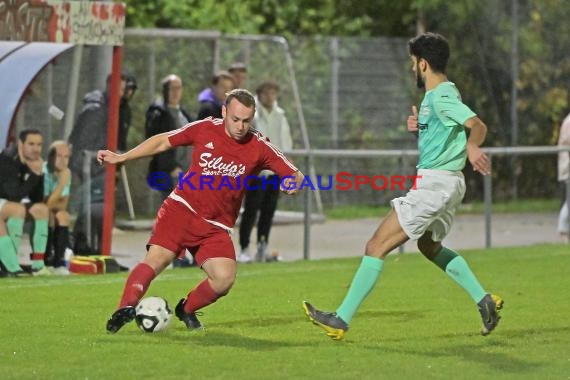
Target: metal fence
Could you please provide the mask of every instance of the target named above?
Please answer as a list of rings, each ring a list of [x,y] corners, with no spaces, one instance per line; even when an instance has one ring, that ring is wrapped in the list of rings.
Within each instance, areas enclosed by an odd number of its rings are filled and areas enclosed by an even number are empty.
[[[294,157],[302,157],[305,163],[305,167],[309,167],[311,161],[318,158],[363,159],[374,159],[379,161],[387,159],[398,159],[402,160],[415,159],[418,155],[418,150],[320,150],[296,150],[287,153]],[[497,159],[501,157],[508,158],[519,156],[535,158],[541,156],[552,156],[564,151],[570,152],[570,146],[541,146],[519,147],[506,147],[482,148],[491,161],[492,167],[496,167]],[[483,194],[484,206],[484,214],[481,216],[485,225],[485,248],[492,248],[492,226],[493,178],[497,176],[493,173],[490,175],[482,176],[483,182],[480,190]],[[310,259],[311,226],[312,222],[311,217],[313,208],[310,194],[310,187],[306,187],[303,202],[303,209],[304,215],[303,219],[304,227],[303,254],[304,259]],[[546,188],[550,188],[556,183],[556,179],[545,176],[539,179]],[[565,199],[570,199],[570,176],[565,185]],[[570,244],[570,214],[569,223],[568,238]],[[401,195],[405,192],[397,189],[397,195]],[[410,174],[401,172],[397,174],[406,176]],[[375,191],[382,194],[390,191]],[[357,194],[361,190],[352,190]],[[335,181],[332,188],[339,183]],[[381,173],[385,178],[390,176]],[[553,231],[556,225],[553,221]],[[404,251],[402,245],[400,252]]]

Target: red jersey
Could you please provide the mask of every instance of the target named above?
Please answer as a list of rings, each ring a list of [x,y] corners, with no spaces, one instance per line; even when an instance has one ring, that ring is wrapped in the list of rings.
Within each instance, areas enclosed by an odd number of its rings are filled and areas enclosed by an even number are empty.
[[[193,147],[191,165],[169,197],[186,205],[189,209],[209,222],[229,230],[233,227],[237,218],[246,187],[244,182],[247,176],[256,176],[262,169],[269,169],[275,172],[280,177],[291,176],[298,170],[279,150],[257,131],[250,131],[242,141],[237,141],[226,134],[224,120],[207,118],[189,124],[169,133],[169,142],[174,147],[178,146],[189,145]]]

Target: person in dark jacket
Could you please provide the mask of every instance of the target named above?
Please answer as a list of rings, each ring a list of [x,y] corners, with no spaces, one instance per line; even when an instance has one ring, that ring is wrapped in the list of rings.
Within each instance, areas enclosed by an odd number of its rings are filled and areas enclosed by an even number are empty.
[[[207,117],[222,118],[222,105],[226,98],[226,93],[235,88],[234,77],[227,71],[219,71],[214,76],[212,80],[212,86],[205,89],[198,95],[199,108],[197,120],[201,120]]]
[[[174,74],[170,74],[161,81],[162,93],[162,97],[150,105],[146,113],[145,131],[146,139],[158,134],[175,130],[193,121],[191,116],[184,108],[179,105],[182,97],[183,85],[181,78]],[[160,190],[163,202],[166,199],[178,181],[179,173],[184,167],[188,167],[190,163],[189,154],[189,150],[184,148],[179,148],[154,155],[149,165],[149,176],[153,173],[159,172],[168,174],[170,177],[170,181],[160,186]]]
[[[0,199],[13,203],[17,203],[25,208],[23,215],[19,213],[20,207],[15,212],[6,222],[6,228],[16,253],[16,262],[12,256],[12,250],[3,243],[0,249],[8,249],[8,254],[2,253],[0,257],[7,271],[14,274],[21,272],[21,268],[17,260],[17,251],[20,244],[26,215],[30,216],[33,221],[32,231],[30,235],[32,250],[31,258],[32,264],[32,270],[35,275],[44,275],[51,274],[44,265],[44,257],[46,249],[48,226],[48,209],[43,200],[43,176],[42,171],[43,161],[41,156],[42,152],[43,138],[40,132],[34,129],[27,129],[20,132],[18,139],[17,146],[12,146],[0,153]],[[0,226],[0,236],[4,236],[2,231]],[[0,210],[0,214],[4,212],[3,206]]]

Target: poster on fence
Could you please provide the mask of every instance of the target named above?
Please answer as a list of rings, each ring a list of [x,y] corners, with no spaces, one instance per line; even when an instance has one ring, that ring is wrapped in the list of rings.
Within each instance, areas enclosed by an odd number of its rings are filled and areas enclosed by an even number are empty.
[[[125,4],[121,3],[97,1],[88,2],[84,1],[30,0],[0,0],[0,40],[15,41],[27,41],[64,42],[91,45],[109,45],[122,46],[123,42],[126,10]]]

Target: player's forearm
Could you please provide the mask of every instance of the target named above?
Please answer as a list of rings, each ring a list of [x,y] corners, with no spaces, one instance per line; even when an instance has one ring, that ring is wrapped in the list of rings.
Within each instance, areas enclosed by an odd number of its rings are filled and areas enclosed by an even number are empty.
[[[120,155],[122,159],[122,161],[126,161],[153,155],[163,152],[171,148],[171,146],[169,142],[167,133],[163,133],[151,137],[129,151]]]
[[[485,139],[487,132],[487,128],[485,124],[478,119],[470,126],[470,132],[469,137],[467,143],[472,144],[477,146],[481,146]]]

